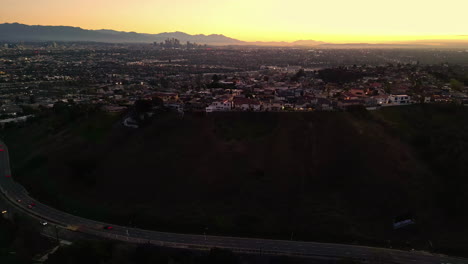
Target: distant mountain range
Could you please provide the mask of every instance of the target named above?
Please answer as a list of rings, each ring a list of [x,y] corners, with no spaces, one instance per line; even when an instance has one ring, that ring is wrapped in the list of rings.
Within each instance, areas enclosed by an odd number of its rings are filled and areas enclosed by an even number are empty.
[[[16,23],[5,23],[0,25],[0,41],[86,41],[97,42],[120,43],[143,43],[162,42],[169,38],[178,38],[182,43],[189,41],[193,43],[215,45],[243,45],[243,41],[238,40],[221,35],[211,34],[213,35],[192,35],[181,32],[175,32],[155,34],[146,34],[131,32],[123,32],[111,30],[86,30],[78,27],[62,26],[32,26]]]
[[[169,38],[175,38],[184,43],[188,41],[199,44],[205,44],[217,46],[235,45],[252,46],[269,46],[292,47],[310,47],[333,48],[407,48],[430,47],[459,47],[468,48],[468,39],[455,41],[449,40],[426,40],[407,42],[398,42],[378,44],[358,43],[340,44],[328,43],[320,41],[310,40],[300,40],[292,42],[247,42],[227,37],[223,35],[216,34],[206,35],[200,34],[196,35],[192,35],[182,32],[168,32],[156,34],[150,34],[131,32],[125,32],[105,29],[99,30],[88,30],[77,27],[63,26],[51,26],[29,25],[14,23],[5,23],[0,25],[0,41],[14,42],[57,41],[66,41],[68,42],[75,41],[118,43],[145,43],[162,42]]]

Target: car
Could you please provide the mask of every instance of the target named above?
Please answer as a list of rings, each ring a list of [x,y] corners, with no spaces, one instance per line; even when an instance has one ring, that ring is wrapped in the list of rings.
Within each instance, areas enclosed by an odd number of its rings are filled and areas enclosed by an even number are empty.
[[[0,213],[5,214],[7,213],[7,210],[4,210]]]
[[[34,203],[30,203],[29,205],[28,203],[28,208],[31,209],[35,207],[37,205]]]
[[[5,150],[1,148],[0,147],[0,152]]]
[[[20,203],[23,201],[21,199],[17,199],[17,202]]]
[[[5,176],[5,177],[10,178],[12,176],[8,174],[6,175]]]
[[[44,221],[39,222],[42,223],[40,224],[44,226],[48,225],[48,223]]]
[[[104,226],[103,229],[110,230],[114,229],[113,228],[112,226]]]

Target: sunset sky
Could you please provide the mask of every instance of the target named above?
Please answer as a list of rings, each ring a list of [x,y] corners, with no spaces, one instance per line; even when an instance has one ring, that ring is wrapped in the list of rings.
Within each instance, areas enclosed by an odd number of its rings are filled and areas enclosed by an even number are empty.
[[[33,25],[61,25],[81,27],[87,29],[112,29],[122,31],[133,31],[143,33],[156,33],[178,31],[194,34],[220,34],[246,41],[289,41],[309,39],[331,42],[380,42],[423,39],[468,39],[468,30],[467,14],[468,6],[467,0],[321,0],[200,0],[69,0],[1,0],[0,11],[0,23],[15,22]]]

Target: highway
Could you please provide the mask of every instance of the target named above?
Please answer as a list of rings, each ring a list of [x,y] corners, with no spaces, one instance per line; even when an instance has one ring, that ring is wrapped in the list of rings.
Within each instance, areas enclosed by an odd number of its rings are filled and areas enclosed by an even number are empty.
[[[295,241],[273,240],[268,239],[246,238],[171,233],[146,230],[115,225],[96,221],[76,216],[57,210],[42,203],[29,196],[27,190],[14,181],[14,176],[11,172],[7,145],[0,141],[0,189],[5,198],[14,205],[33,216],[54,225],[61,227],[78,226],[78,231],[104,238],[139,243],[149,243],[160,246],[204,250],[214,247],[230,249],[235,252],[312,257],[338,258],[349,257],[372,263],[445,263],[457,264],[468,263],[468,260],[464,259],[416,251],[409,251],[361,246],[340,244]],[[113,230],[105,230],[103,226],[112,226]],[[27,206],[31,204],[35,204],[32,209]]]

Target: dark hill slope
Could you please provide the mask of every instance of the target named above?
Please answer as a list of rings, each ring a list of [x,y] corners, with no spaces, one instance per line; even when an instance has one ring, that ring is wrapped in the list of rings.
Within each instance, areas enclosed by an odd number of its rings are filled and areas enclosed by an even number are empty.
[[[35,196],[61,209],[110,222],[171,231],[202,233],[206,226],[211,234],[222,234],[271,237],[289,239],[292,232],[295,239],[387,245],[402,246],[409,240],[412,247],[427,248],[430,239],[436,248],[459,253],[468,250],[465,206],[468,200],[465,190],[467,186],[466,150],[468,120],[467,109],[448,106],[412,106],[386,109],[377,112],[331,113],[226,113],[203,116],[186,115],[182,120],[169,114],[158,115],[153,122],[144,128],[135,130],[114,127],[113,122],[118,118],[99,113],[90,114],[88,118],[78,117],[72,125],[61,126],[56,117],[48,117],[22,128],[10,128],[4,133],[14,162],[13,173]],[[394,231],[391,226],[394,218],[406,214],[415,217],[417,225],[406,230]]]

